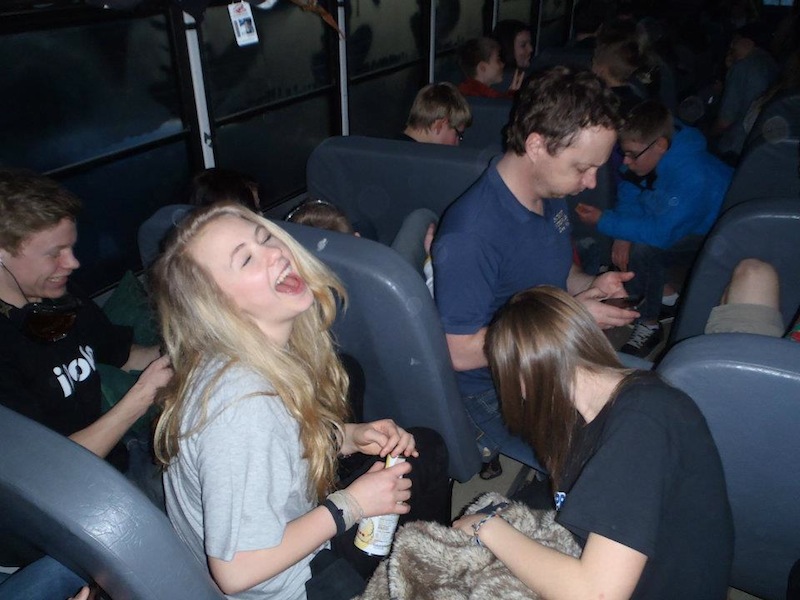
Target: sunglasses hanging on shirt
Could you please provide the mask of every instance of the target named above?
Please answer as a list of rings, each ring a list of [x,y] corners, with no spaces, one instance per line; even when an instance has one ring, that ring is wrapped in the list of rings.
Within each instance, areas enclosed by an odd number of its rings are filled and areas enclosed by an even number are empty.
[[[27,298],[13,273],[0,261],[0,266],[12,277],[26,303],[20,310],[23,314],[21,328],[24,334],[34,341],[45,343],[50,343],[58,341],[66,337],[74,325],[78,311],[82,304],[80,300],[74,296],[68,294],[56,299],[44,299],[39,302],[29,302]]]

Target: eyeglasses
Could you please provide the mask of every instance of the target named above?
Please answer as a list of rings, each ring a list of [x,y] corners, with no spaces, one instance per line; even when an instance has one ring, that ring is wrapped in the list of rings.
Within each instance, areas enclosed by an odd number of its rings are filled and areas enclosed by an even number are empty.
[[[644,149],[637,153],[629,152],[623,152],[623,156],[628,159],[635,162],[645,153],[657,142],[659,138],[656,138],[644,148]]]

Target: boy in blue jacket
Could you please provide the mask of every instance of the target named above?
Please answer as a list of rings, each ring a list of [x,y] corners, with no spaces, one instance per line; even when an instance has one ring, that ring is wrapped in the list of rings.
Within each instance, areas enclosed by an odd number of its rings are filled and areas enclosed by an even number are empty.
[[[611,211],[580,203],[575,210],[584,223],[597,226],[599,231],[615,239],[612,249],[612,262],[622,271],[632,270],[637,276],[626,285],[632,296],[641,296],[640,318],[636,323],[630,338],[620,351],[642,357],[647,356],[661,341],[663,334],[658,320],[667,267],[682,262],[691,262],[700,246],[702,239],[715,221],[734,170],[708,152],[705,139],[700,131],[674,120],[668,109],[658,101],[645,101],[634,108],[619,132],[620,144],[624,156],[623,179],[619,186],[617,206]]]

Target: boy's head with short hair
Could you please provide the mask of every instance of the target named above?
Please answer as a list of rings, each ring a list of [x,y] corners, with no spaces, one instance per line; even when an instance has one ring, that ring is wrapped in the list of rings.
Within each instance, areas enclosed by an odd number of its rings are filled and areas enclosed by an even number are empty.
[[[596,47],[592,62],[592,69],[608,86],[615,87],[624,85],[642,65],[641,55],[637,41],[630,39],[601,44]]]
[[[468,40],[460,47],[458,57],[459,65],[466,77],[474,79],[486,85],[492,85],[502,82],[504,64],[500,58],[500,44],[492,38],[482,37]]]
[[[341,209],[323,200],[310,198],[300,204],[288,214],[285,220],[302,225],[333,231],[346,234],[354,234],[354,228]]]
[[[667,107],[655,100],[647,100],[633,108],[619,131],[620,144],[624,157],[624,163],[635,175],[644,176],[653,171],[663,156],[669,149],[674,131],[673,117]]]
[[[466,100],[456,86],[448,82],[430,84],[422,88],[417,94],[410,111],[405,130],[405,134],[419,142],[458,145],[465,129],[471,125],[472,119],[470,108]]]

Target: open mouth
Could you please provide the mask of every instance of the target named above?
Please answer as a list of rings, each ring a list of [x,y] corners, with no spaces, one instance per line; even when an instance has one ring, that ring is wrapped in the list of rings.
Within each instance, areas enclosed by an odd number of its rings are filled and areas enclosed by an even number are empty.
[[[305,290],[306,286],[305,281],[297,274],[292,269],[291,264],[287,264],[276,280],[275,289],[277,292],[289,294],[300,294]]]

